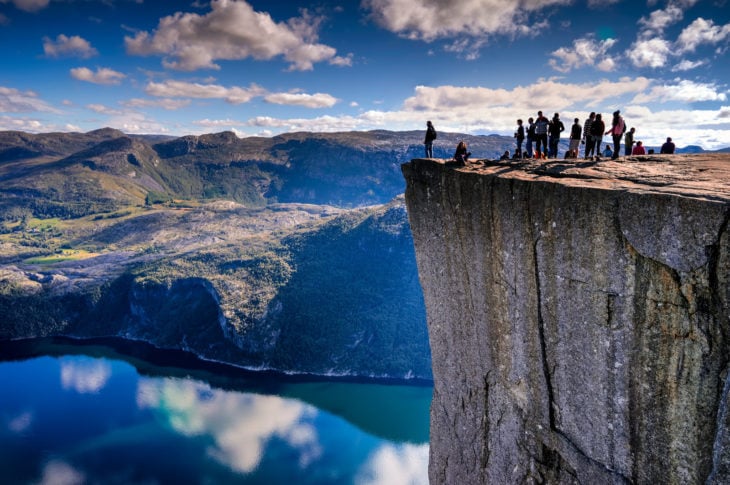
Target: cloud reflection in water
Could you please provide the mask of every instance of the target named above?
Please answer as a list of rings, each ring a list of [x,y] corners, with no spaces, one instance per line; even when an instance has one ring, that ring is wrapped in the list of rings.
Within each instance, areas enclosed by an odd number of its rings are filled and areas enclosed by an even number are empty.
[[[77,357],[71,359],[60,359],[61,373],[61,382],[63,389],[72,389],[81,394],[96,394],[104,387],[111,376],[111,366],[107,361],[100,359]]]
[[[355,482],[359,485],[428,485],[428,472],[429,444],[415,445],[408,444],[396,446],[391,444],[386,444],[377,449],[363,466]]]
[[[140,379],[137,392],[137,403],[140,408],[151,408],[161,413],[173,429],[186,436],[209,435],[214,443],[208,451],[215,459],[239,472],[248,473],[256,469],[264,454],[267,443],[274,437],[282,439],[299,453],[299,465],[303,468],[321,455],[322,451],[315,428],[312,422],[317,413],[316,408],[297,401],[273,396],[228,392],[211,388],[205,383],[180,379]]]

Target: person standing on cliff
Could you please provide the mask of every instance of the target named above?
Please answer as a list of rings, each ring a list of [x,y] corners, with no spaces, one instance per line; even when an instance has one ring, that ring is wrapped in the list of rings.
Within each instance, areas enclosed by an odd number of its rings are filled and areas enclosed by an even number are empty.
[[[591,137],[593,141],[593,147],[595,150],[595,158],[600,160],[600,150],[605,128],[605,125],[602,119],[602,116],[599,112],[595,117],[594,121],[591,125]]]
[[[425,158],[433,158],[433,141],[437,138],[437,134],[435,129],[431,121],[427,121],[427,128],[424,141],[425,149]]]
[[[614,146],[611,158],[615,160],[619,157],[620,151],[620,145],[621,139],[625,131],[625,124],[623,119],[620,115],[620,111],[618,110],[613,113],[612,127],[603,134],[611,134]]]
[[[559,118],[559,113],[554,113],[554,116],[549,125],[549,149],[548,158],[557,158],[558,154],[558,147],[560,139],[561,132],[565,130],[564,124],[562,122]]]
[[[515,158],[522,158],[522,144],[524,140],[525,136],[525,130],[523,124],[523,120],[518,118],[517,122],[518,126],[516,131],[514,135],[516,142]]]
[[[629,155],[633,154],[634,136],[636,128],[632,127],[626,132],[624,141],[625,145],[625,155]]]
[[[547,142],[548,136],[549,120],[544,116],[542,111],[538,111],[535,123],[536,148],[535,153],[535,158],[541,158],[541,156],[547,156],[548,150]],[[542,147],[542,153],[541,150],[541,145]]]
[[[584,158],[587,159],[593,155],[595,145],[593,139],[591,131],[592,125],[594,121],[596,116],[596,112],[591,112],[588,118],[585,120],[583,128],[583,142],[585,145]]]
[[[582,128],[580,124],[579,118],[575,118],[574,123],[571,128],[571,131],[569,144],[569,148],[568,150],[572,158],[578,158],[578,151],[581,140],[582,134]]]
[[[528,121],[526,150],[526,154],[527,158],[533,158],[533,143],[536,139],[536,135],[535,131],[536,127],[534,121],[534,120],[531,116]]]

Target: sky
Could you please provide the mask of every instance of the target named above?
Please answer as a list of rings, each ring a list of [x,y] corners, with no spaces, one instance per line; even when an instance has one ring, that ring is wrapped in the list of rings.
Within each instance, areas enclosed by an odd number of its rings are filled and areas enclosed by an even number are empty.
[[[518,117],[524,120],[542,110],[549,118],[557,111],[567,128],[577,116],[581,123],[592,110],[609,118],[617,108],[645,145],[659,145],[670,135],[680,147],[696,144],[708,150],[730,147],[730,0],[302,0],[298,2],[282,0],[0,0],[0,130],[20,130],[29,132],[88,131],[107,126],[132,134],[191,135],[231,130],[240,136],[268,136],[297,131],[425,130],[426,120],[432,120],[437,130],[475,134],[513,135]]]

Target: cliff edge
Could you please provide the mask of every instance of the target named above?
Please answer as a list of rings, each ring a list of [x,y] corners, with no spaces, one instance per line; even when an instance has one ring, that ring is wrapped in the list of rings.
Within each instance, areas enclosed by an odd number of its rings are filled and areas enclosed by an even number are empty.
[[[730,483],[730,250],[730,155],[702,155],[629,157],[620,162],[540,161],[525,163],[480,162],[461,168],[433,159],[416,159],[401,166],[407,182],[406,199],[426,306],[434,374],[429,475],[432,484],[523,483]]]

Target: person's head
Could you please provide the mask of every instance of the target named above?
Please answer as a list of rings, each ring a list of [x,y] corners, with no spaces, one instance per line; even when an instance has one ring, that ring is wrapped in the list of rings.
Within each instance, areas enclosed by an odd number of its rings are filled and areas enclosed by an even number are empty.
[[[595,112],[591,112],[589,116],[590,119],[594,119],[596,117],[596,113]]]
[[[464,149],[466,148],[466,144],[463,140],[458,143],[457,148],[464,148]]]
[[[430,121],[431,120],[427,121],[427,126],[430,127],[432,126],[432,122]]]
[[[579,118],[575,118],[574,121],[575,124],[579,124],[580,122],[579,123]]]
[[[535,122],[534,121],[534,120],[531,116],[529,119],[528,117],[528,122],[531,123]]]
[[[541,117],[543,116],[543,112],[542,111],[538,111],[537,115],[539,116],[537,117]]]
[[[629,131],[632,133],[636,132],[635,131],[635,128],[633,127],[631,127]]]
[[[601,119],[602,121],[602,115],[599,113],[595,115],[595,119],[600,121]]]
[[[672,138],[671,137],[667,137],[667,143],[671,143],[672,142]]]
[[[523,120],[522,119],[518,119],[517,122],[518,125],[522,125],[523,124]]]
[[[611,150],[610,144],[609,146],[607,143],[606,148],[606,150]]]
[[[637,141],[637,146],[642,146],[643,144],[643,142],[641,141]]]
[[[614,117],[618,117],[620,114],[620,110],[616,110],[613,114]]]

